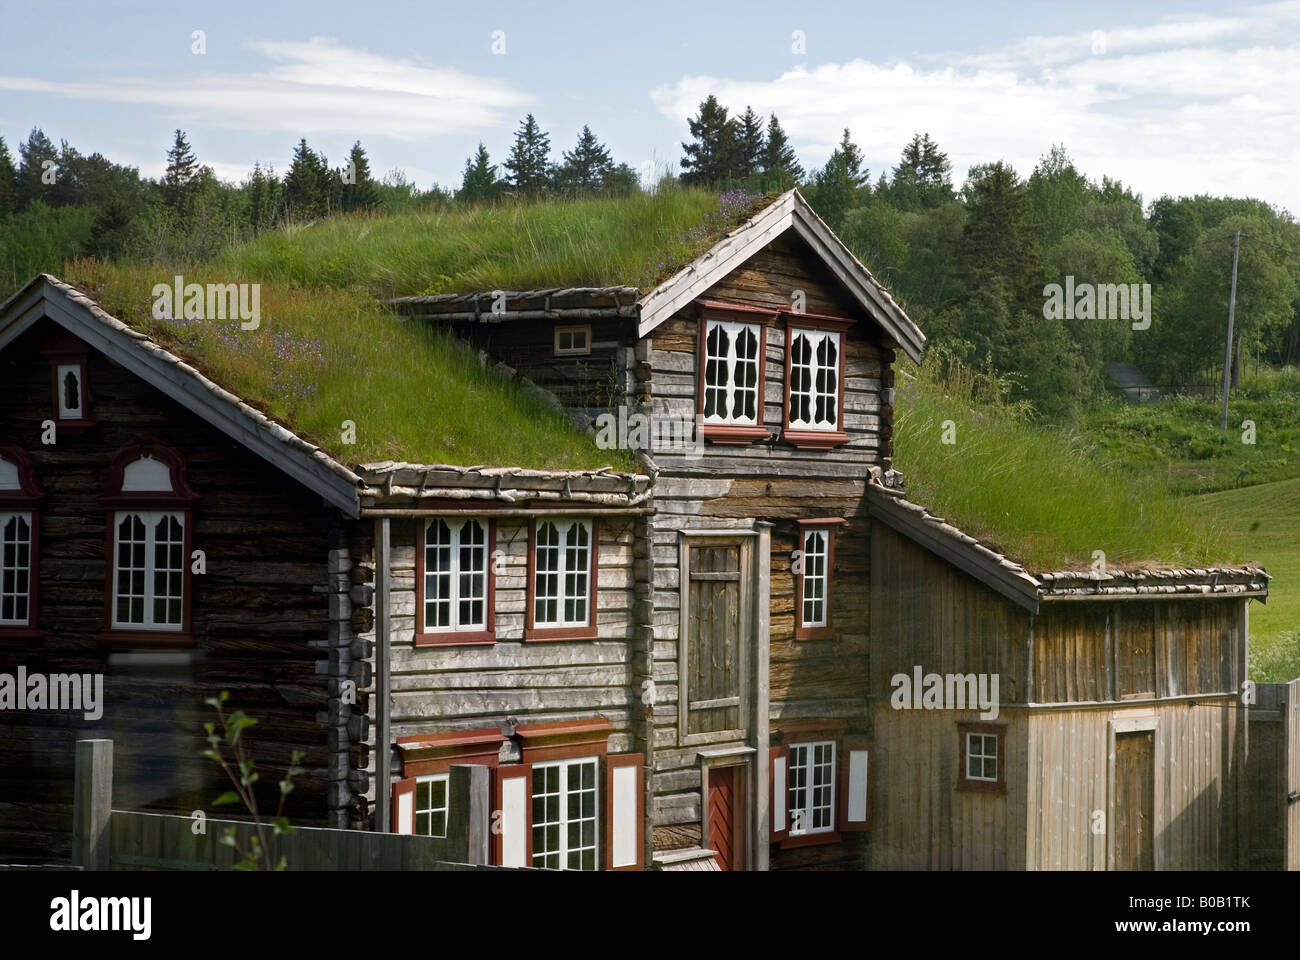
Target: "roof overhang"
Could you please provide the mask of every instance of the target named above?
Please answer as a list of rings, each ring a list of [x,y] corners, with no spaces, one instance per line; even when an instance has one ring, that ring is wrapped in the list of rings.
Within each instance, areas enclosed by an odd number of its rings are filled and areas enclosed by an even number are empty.
[[[0,307],[0,351],[42,319],[50,319],[132,373],[166,393],[172,399],[323,498],[351,518],[360,516],[359,490],[360,478],[343,464],[207,378],[202,373],[143,334],[105,312],[88,297],[48,274],[38,275]]]
[[[926,338],[885,289],[821,219],[796,189],[782,195],[716,244],[711,249],[645,295],[640,301],[639,336],[644,337],[785,232],[793,230],[810,246],[841,284],[898,347],[918,363]]]

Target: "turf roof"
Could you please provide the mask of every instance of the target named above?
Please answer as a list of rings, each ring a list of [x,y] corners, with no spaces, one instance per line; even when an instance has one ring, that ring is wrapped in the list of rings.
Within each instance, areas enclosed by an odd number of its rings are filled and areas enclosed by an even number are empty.
[[[403,319],[377,301],[378,296],[624,283],[647,288],[697,257],[762,205],[762,198],[677,190],[625,198],[550,202],[466,211],[376,217],[354,216],[273,232],[201,266],[78,260],[66,265],[62,279],[88,293],[104,310],[181,356],[213,380],[347,464],[396,459],[413,463],[482,464],[557,470],[611,468],[642,473],[637,461],[625,452],[601,450],[565,417],[512,381],[481,367],[476,357],[446,331]],[[188,320],[180,316],[154,317],[152,289],[179,274],[189,283],[259,283],[261,323],[257,330],[242,331],[238,320]],[[355,444],[344,443],[343,422],[355,423]]]

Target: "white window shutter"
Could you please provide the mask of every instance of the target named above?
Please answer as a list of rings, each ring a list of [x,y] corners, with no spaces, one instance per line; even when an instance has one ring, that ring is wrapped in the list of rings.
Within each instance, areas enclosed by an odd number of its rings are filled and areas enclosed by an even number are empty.
[[[391,828],[392,832],[405,835],[414,834],[415,812],[415,778],[408,778],[396,782],[393,786]]]
[[[524,867],[531,866],[531,763],[498,767],[497,802],[494,830],[497,834],[497,861],[501,866]]]
[[[771,747],[770,753],[771,813],[770,842],[779,842],[788,838],[789,816],[788,804],[789,800],[788,786],[789,746]]]
[[[841,831],[865,831],[870,829],[871,812],[870,797],[870,762],[872,746],[868,739],[857,737],[846,737],[843,742],[841,764],[839,775],[840,827]]]
[[[640,754],[618,754],[606,757],[605,798],[605,843],[604,866],[612,870],[642,870],[644,865],[644,757]]]

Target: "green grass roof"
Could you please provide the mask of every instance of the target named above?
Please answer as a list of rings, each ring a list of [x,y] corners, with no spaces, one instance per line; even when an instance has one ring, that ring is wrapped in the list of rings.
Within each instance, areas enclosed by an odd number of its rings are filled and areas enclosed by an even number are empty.
[[[905,478],[908,498],[1036,573],[1089,568],[1098,549],[1104,553],[1108,567],[1127,569],[1141,566],[1198,567],[1240,560],[1217,517],[1194,509],[1157,477],[1133,475],[1104,460],[1068,428],[1033,423],[1022,410],[983,394],[967,371],[959,369],[940,377],[936,355],[930,354],[920,371],[914,367],[900,375],[895,426],[895,463]]]
[[[384,460],[565,470],[611,467],[641,473],[637,460],[625,452],[601,450],[565,418],[501,375],[481,369],[475,357],[447,332],[402,318],[376,301],[384,296],[622,284],[647,287],[688,263],[754,211],[754,199],[676,189],[653,195],[516,205],[446,213],[416,213],[387,217],[353,216],[271,232],[200,266],[77,260],[66,265],[62,279],[87,291],[105,310],[189,361],[212,379],[348,464]],[[242,332],[238,321],[159,319],[152,316],[152,288],[180,274],[187,283],[260,283],[261,326]],[[342,423],[356,423],[356,445],[342,444]]]

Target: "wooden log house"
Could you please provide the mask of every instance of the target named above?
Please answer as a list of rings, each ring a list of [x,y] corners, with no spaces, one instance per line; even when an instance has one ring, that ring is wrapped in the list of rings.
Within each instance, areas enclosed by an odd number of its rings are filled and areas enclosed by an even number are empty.
[[[266,780],[303,748],[309,773],[289,813],[300,822],[413,834],[446,829],[446,777],[453,763],[492,768],[495,864],[569,869],[747,869],[1228,865],[1231,813],[1203,797],[1231,791],[1242,727],[1225,700],[1244,675],[1244,602],[1266,592],[1267,577],[1253,567],[1118,579],[1108,595],[1074,574],[1032,576],[903,501],[892,460],[893,363],[898,350],[919,359],[923,335],[794,190],[771,200],[701,257],[651,290],[614,286],[400,298],[395,309],[421,323],[447,325],[503,373],[595,430],[640,415],[653,424],[640,472],[531,470],[508,464],[348,463],[257,411],[186,362],[53,277],[37,277],[0,309],[0,524],[15,518],[12,603],[0,628],[0,673],[17,668],[104,673],[106,709],[96,724],[65,714],[0,712],[0,859],[47,858],[66,844],[72,741],[88,730],[118,743],[128,806],[197,810],[221,787],[196,755],[202,698],[226,687],[259,722]],[[1152,791],[1152,822],[1171,838],[1146,862],[1142,826],[1101,842],[1058,812],[1063,790],[1087,805],[1118,735],[1126,794],[1143,808],[1147,769],[1184,750],[1197,775]],[[1005,730],[967,742],[964,715],[889,709],[889,678],[919,663],[943,671],[1002,670]],[[952,795],[958,755],[970,742],[1005,791]],[[136,593],[130,546],[140,540],[154,559]],[[59,443],[40,443],[42,424],[56,420]],[[205,574],[178,562],[203,549]]]

